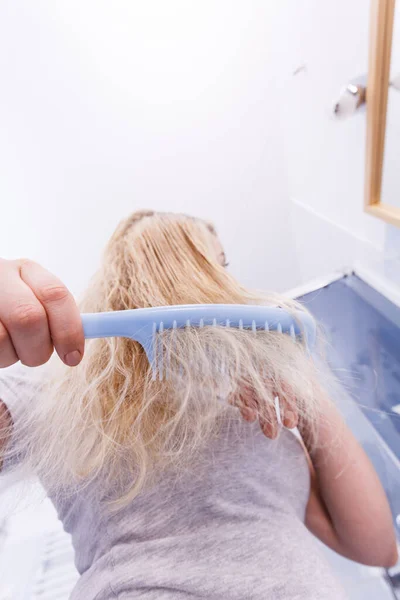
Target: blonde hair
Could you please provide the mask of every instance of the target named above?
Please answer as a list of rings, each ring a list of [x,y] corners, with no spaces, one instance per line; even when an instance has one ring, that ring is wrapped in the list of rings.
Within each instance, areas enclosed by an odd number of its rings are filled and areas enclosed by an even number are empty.
[[[55,361],[39,395],[18,423],[14,423],[13,441],[7,451],[24,456],[24,464],[35,471],[49,491],[74,490],[101,476],[115,491],[113,501],[127,503],[167,467],[178,472],[192,464],[212,435],[217,434],[222,421],[237,410],[232,405],[240,406],[243,389],[249,389],[257,397],[264,421],[273,421],[274,395],[295,397],[300,420],[312,432],[321,401],[321,391],[315,366],[302,342],[293,340],[285,334],[205,327],[164,332],[160,340],[169,359],[170,373],[167,380],[153,381],[145,352],[138,343],[126,338],[93,339],[86,343],[85,355],[79,367],[71,369]],[[280,296],[249,291],[235,280],[219,262],[214,246],[216,234],[212,224],[185,215],[144,211],[134,213],[119,225],[107,245],[101,266],[80,302],[82,312],[108,311],[177,304],[224,303],[280,305],[290,311],[299,309],[299,304]]]

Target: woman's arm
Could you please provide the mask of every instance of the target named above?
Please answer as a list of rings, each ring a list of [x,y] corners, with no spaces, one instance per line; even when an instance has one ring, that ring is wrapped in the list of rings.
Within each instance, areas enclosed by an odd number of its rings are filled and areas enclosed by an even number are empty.
[[[397,563],[398,557],[396,538],[390,508],[384,491],[372,464],[333,404],[327,401],[316,425],[318,437],[315,447],[308,443],[309,433],[306,428],[299,425],[295,398],[289,387],[283,399],[280,395],[280,413],[284,426],[290,429],[298,426],[302,437],[302,444],[309,463],[311,475],[311,491],[306,513],[306,524],[312,533],[328,546],[340,554],[350,559],[367,565],[389,567]],[[252,390],[244,387],[237,404],[233,398],[232,403],[238,406],[244,419],[248,421],[255,421],[258,417],[262,430],[266,436],[273,439],[279,435],[279,419],[263,418],[264,413],[260,401]]]
[[[384,491],[376,473],[367,456],[333,405],[327,405],[323,415],[319,418],[317,447],[310,452],[311,491],[306,513],[306,525],[322,542],[343,556],[360,563],[375,566],[390,567],[397,563],[398,557],[396,538],[390,508]],[[306,432],[303,439],[307,440]]]

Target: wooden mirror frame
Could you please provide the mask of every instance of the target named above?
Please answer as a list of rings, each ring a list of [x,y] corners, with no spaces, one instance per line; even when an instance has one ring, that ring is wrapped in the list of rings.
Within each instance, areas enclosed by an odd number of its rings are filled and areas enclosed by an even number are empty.
[[[400,226],[400,209],[381,202],[381,198],[387,110],[390,78],[390,69],[394,18],[395,0],[371,0],[370,19],[368,80],[366,97],[367,103],[366,158],[365,193],[365,208],[366,212],[396,226]]]

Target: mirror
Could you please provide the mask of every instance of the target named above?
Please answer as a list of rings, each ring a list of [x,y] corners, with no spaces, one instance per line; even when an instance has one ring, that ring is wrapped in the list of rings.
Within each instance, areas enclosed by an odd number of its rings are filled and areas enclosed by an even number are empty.
[[[400,93],[398,89],[396,76],[400,71],[400,4],[396,5],[395,0],[371,0],[369,56],[367,97],[367,126],[365,204],[366,212],[396,226],[400,226],[400,194],[395,194],[398,165],[396,147],[400,134]]]
[[[399,159],[398,148],[400,137],[400,3],[396,3],[394,10],[394,17],[389,80],[387,113],[386,118],[386,127],[385,144],[383,164],[382,185],[381,197],[383,202],[395,208],[400,209],[400,193],[398,185],[399,183],[398,179]]]

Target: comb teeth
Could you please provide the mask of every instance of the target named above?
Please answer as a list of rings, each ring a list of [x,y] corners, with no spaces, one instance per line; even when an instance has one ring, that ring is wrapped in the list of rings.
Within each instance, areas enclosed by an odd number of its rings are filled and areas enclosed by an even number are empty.
[[[159,360],[159,380],[161,381],[163,380],[164,362],[163,358],[164,360],[163,353],[164,355],[163,349],[163,345],[162,336],[164,329],[164,324],[162,320],[159,325],[160,341],[160,348],[158,362]]]
[[[174,352],[175,354],[176,339],[177,321],[175,320],[174,319],[172,327],[172,331],[173,331],[171,339],[170,344],[167,351],[167,361],[165,371],[165,377],[167,381],[169,379],[172,367],[172,356]]]
[[[152,368],[152,381],[156,380],[157,376],[157,370],[156,366],[157,362],[157,348],[158,344],[157,335],[157,325],[154,321],[152,327],[152,338],[153,358],[153,362],[151,366]]]
[[[225,362],[222,358],[221,365],[221,372],[223,376],[225,373]],[[230,320],[228,319],[226,319],[225,324],[226,328],[230,328]]]
[[[163,320],[158,323],[153,322],[152,327],[153,356],[152,367],[152,380],[157,380],[169,379],[173,364],[173,357],[176,352],[177,344],[176,338],[172,338],[165,352],[162,335],[166,329],[170,329],[175,332],[179,329],[178,322],[176,319],[165,327]],[[203,317],[193,325],[203,328],[209,326],[216,327],[223,324],[226,328],[231,328],[231,322],[229,318],[218,323],[217,318],[207,319],[207,323]],[[247,329],[255,333],[257,332],[257,322],[254,318],[251,322],[246,322],[246,327],[242,318],[236,321],[235,327],[241,330]],[[279,333],[283,334],[283,327],[281,322],[274,322],[271,328],[269,321],[265,320],[263,329],[267,332],[274,330]],[[210,357],[218,373],[224,374],[226,366],[216,357]],[[288,328],[285,324],[285,333],[289,334],[291,339],[295,341],[297,337],[294,324],[290,324]],[[186,319],[185,327],[192,327],[191,319]],[[205,349],[206,354],[210,354],[210,348],[208,344]],[[179,366],[179,374],[183,376],[183,367]],[[307,330],[305,328],[304,335],[307,343]],[[204,365],[203,369],[207,368]]]

